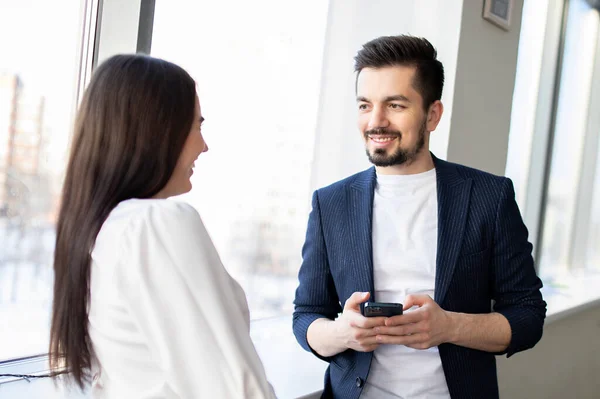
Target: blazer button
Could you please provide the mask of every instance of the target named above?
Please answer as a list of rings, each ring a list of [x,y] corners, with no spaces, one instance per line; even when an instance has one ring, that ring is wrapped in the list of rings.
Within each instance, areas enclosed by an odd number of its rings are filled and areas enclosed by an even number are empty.
[[[364,384],[364,382],[362,378],[358,377],[356,379],[356,385],[358,388],[362,388]]]

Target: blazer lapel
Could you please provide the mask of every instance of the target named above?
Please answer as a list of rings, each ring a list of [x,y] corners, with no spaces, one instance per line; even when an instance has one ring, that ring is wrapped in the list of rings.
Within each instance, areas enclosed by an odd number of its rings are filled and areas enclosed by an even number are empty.
[[[356,291],[367,292],[371,294],[370,300],[375,301],[374,290],[373,271],[372,236],[372,224],[373,202],[374,190],[376,178],[375,168],[372,167],[359,175],[351,185],[348,195],[349,204],[347,217],[349,230],[349,244],[352,251],[356,269],[354,271],[358,278],[352,283],[356,284]]]
[[[438,212],[438,231],[436,267],[435,300],[438,304],[442,304],[449,287],[462,243],[467,217],[472,183],[472,179],[466,179],[459,175],[453,164],[438,159],[434,156],[434,163],[436,168],[437,182]]]

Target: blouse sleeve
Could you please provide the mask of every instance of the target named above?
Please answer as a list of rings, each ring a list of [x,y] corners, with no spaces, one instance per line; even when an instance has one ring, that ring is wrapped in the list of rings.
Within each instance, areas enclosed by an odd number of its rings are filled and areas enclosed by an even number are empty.
[[[119,282],[128,307],[158,364],[162,366],[171,389],[183,398],[213,397],[218,398],[274,398],[273,391],[266,379],[264,369],[248,333],[246,321],[247,305],[241,306],[232,289],[231,278],[224,268],[197,212],[189,205],[172,201],[161,201],[147,208],[147,213],[131,224],[123,242],[128,254],[128,262],[121,267],[123,275]]]

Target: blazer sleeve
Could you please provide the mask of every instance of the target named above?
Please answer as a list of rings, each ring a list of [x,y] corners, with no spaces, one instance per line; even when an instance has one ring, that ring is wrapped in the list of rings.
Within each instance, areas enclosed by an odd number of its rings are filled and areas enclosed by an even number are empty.
[[[335,319],[342,310],[330,271],[326,245],[322,225],[321,211],[318,191],[315,191],[312,198],[312,208],[309,218],[305,242],[302,249],[302,262],[299,272],[299,285],[296,291],[294,304],[295,308],[293,316],[293,330],[297,340],[304,349],[313,353],[322,360],[329,361],[331,358],[324,358],[312,350],[307,340],[307,330],[311,323],[320,318]]]
[[[248,333],[246,318],[241,305],[233,290],[230,277],[223,266],[197,212],[190,205],[165,200],[159,205],[152,206],[144,216],[131,225],[124,244],[131,255],[128,264],[123,264],[123,294],[129,310],[150,350],[155,361],[163,368],[169,388],[183,398],[274,398],[273,390],[267,381],[263,367]]]
[[[494,310],[507,318],[511,328],[511,341],[505,352],[508,358],[518,352],[531,348],[541,339],[546,311],[546,303],[542,298],[541,291],[542,283],[535,271],[532,253],[532,245],[528,240],[528,231],[522,220],[515,198],[512,180],[504,179],[496,214],[494,238],[494,244],[492,248],[492,265]]]

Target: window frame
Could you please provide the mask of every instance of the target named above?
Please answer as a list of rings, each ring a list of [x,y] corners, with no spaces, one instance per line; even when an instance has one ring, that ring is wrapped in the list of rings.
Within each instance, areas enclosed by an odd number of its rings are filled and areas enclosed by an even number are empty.
[[[532,148],[531,173],[536,172],[535,178],[529,182],[525,220],[536,224],[526,224],[533,227],[534,248],[537,272],[545,275],[541,259],[546,213],[553,160],[553,154],[559,109],[560,90],[566,46],[566,38],[569,27],[569,10],[573,5],[571,0],[553,0],[563,5],[560,14],[561,22],[558,30],[559,36],[556,48],[556,67],[552,92],[550,100],[551,106],[547,124],[536,119],[535,126],[536,131],[540,131],[540,143]],[[568,238],[569,244],[566,259],[567,269],[569,273],[585,269],[590,224],[589,213],[592,209],[596,164],[599,160],[597,151],[600,139],[600,118],[592,111],[600,106],[600,98],[594,90],[600,90],[600,29],[596,36],[595,50],[586,116],[582,148],[577,179],[575,201],[572,220],[569,221],[571,228]],[[545,154],[539,155],[542,150],[542,141],[545,146]],[[546,35],[545,47],[549,44],[550,39]],[[536,113],[540,114],[539,104]]]

